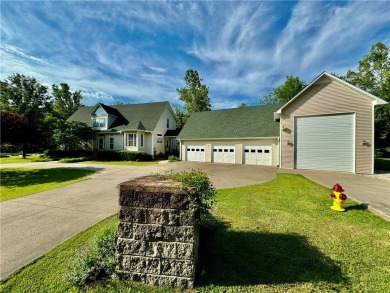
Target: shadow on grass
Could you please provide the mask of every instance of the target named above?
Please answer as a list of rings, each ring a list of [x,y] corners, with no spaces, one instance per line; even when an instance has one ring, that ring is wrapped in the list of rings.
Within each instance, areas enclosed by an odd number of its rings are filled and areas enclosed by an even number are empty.
[[[367,210],[369,205],[368,203],[360,203],[362,204],[357,204],[349,206],[346,206],[345,209],[346,211],[355,210]]]
[[[253,231],[234,231],[226,229],[226,225],[211,232],[202,230],[200,241],[199,254],[197,269],[197,286],[211,285],[232,286],[265,284],[266,285],[288,283],[324,281],[334,283],[345,282],[341,275],[341,271],[337,264],[308,243],[305,237],[293,234],[264,233]]]
[[[88,175],[92,175],[95,171],[88,169],[78,168],[80,169],[64,168],[40,169],[19,169],[4,169],[0,170],[1,176],[1,185],[10,188],[24,187],[36,184],[41,184],[57,182],[64,182],[77,179]]]

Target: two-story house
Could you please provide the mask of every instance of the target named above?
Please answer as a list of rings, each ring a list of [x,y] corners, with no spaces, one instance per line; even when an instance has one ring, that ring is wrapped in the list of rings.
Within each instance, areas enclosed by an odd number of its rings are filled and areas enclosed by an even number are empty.
[[[156,102],[153,103],[117,105],[109,106],[99,103],[94,106],[87,106],[79,108],[72,116],[68,118],[68,121],[77,121],[86,123],[98,131],[96,138],[92,143],[93,150],[118,150],[141,151],[154,155],[161,153],[172,153],[176,148],[176,136],[177,136],[175,115],[169,103],[170,102]]]

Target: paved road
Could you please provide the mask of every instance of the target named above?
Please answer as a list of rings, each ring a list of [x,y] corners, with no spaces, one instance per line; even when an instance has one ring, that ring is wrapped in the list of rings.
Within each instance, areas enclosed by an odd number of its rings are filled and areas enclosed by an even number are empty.
[[[249,185],[270,180],[276,176],[276,168],[272,167],[217,164],[177,162],[140,167],[96,165],[91,166],[78,164],[78,168],[89,168],[97,171],[89,180],[28,196],[6,201],[0,203],[1,216],[0,277],[2,279],[31,262],[59,244],[107,217],[116,213],[118,209],[116,186],[120,183],[136,177],[147,175],[153,173],[174,170],[178,171],[196,169],[200,168],[209,174],[210,178],[217,188]],[[47,163],[34,163],[27,166],[51,168],[64,167],[69,167],[69,164]],[[16,165],[3,165],[3,167],[22,167],[21,163]]]

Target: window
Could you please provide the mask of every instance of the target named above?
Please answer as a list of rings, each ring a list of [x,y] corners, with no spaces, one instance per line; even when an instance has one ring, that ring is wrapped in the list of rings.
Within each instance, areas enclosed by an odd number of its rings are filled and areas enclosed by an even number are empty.
[[[105,128],[106,126],[106,118],[96,117],[97,118],[93,118],[93,127],[100,128]]]
[[[114,148],[114,138],[112,137],[110,137],[109,142],[109,146],[110,150],[113,150]]]
[[[137,135],[135,134],[126,134],[126,141],[125,143],[127,147],[136,147],[136,143]]]
[[[167,128],[169,128],[169,122],[170,122],[168,117],[167,120]]]
[[[140,134],[140,146],[143,147],[144,145],[144,134]]]
[[[264,153],[270,153],[270,151],[268,150],[264,150]]]
[[[164,143],[163,142],[162,134],[157,134],[157,143],[162,144],[160,143]]]

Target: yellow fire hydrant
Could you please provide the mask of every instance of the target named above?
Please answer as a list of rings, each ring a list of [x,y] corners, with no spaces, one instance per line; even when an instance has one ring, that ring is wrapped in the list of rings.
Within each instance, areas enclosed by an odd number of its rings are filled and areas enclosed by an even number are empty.
[[[344,191],[342,187],[337,183],[332,187],[332,193],[331,191],[330,195],[333,199],[333,204],[331,207],[331,209],[336,211],[343,212],[346,210],[342,207],[342,202],[348,197],[343,193],[342,192]]]

